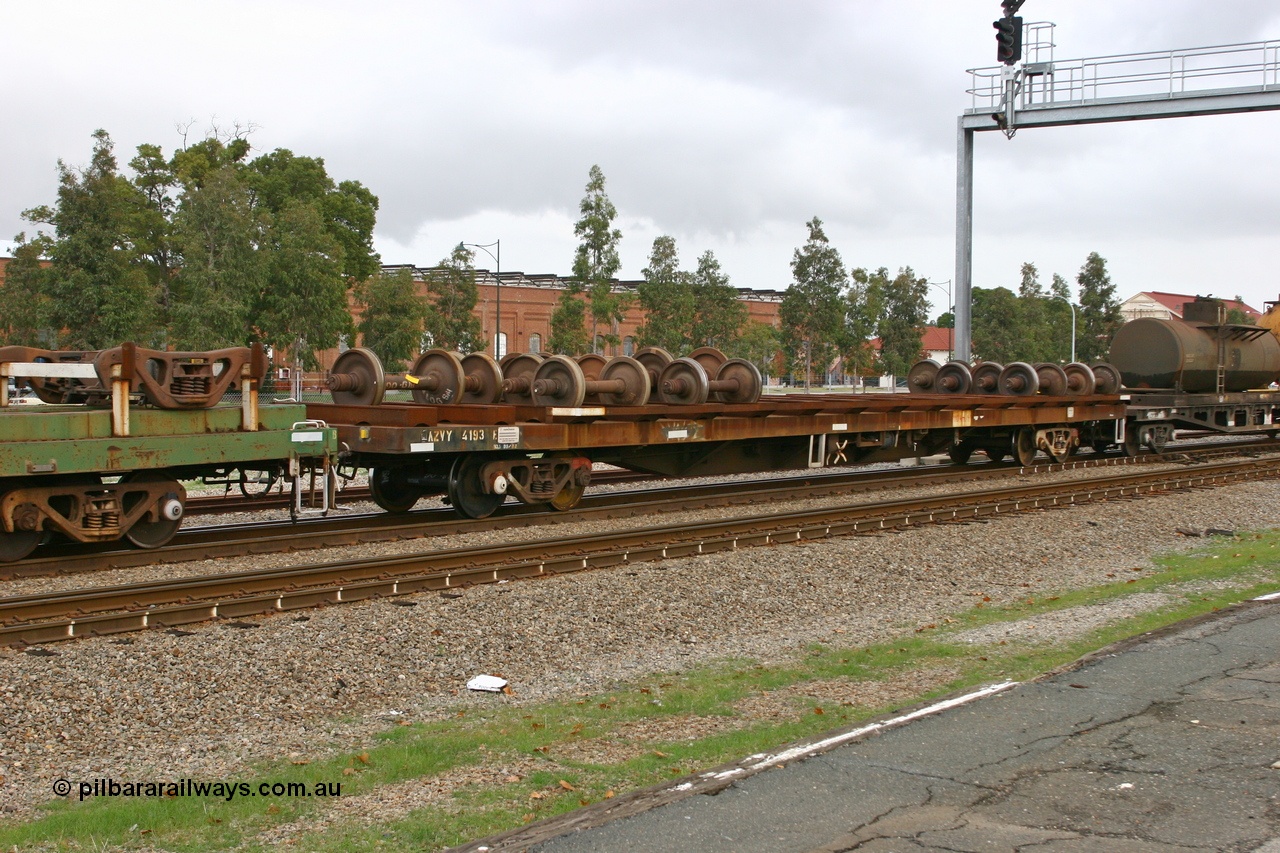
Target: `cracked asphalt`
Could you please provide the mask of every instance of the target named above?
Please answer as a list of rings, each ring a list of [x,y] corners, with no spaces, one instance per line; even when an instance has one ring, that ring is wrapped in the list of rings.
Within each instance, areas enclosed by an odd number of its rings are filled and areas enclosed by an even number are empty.
[[[1102,651],[1057,674],[856,739],[811,757],[753,772],[720,773],[723,783],[710,784],[711,773],[694,778],[687,790],[653,789],[596,811],[585,809],[539,828],[481,842],[471,849],[528,849],[539,853],[707,851],[824,851],[1035,851],[1039,853],[1140,853],[1174,851],[1280,851],[1280,601],[1253,602]]]

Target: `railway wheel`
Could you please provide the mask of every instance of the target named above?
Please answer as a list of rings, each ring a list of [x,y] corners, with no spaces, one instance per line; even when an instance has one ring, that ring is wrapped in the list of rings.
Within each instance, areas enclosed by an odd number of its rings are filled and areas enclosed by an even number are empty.
[[[238,486],[240,493],[247,498],[265,497],[281,480],[280,472],[276,470],[256,470],[244,468],[240,468]]]
[[[484,405],[495,404],[501,401],[503,393],[503,373],[499,363],[486,353],[478,352],[465,356],[461,361],[465,379],[461,400],[462,404],[479,404]]]
[[[138,520],[124,534],[125,538],[137,547],[144,549],[153,549],[161,547],[171,540],[179,528],[184,514],[184,491],[178,482],[165,479],[162,474],[146,473],[130,479],[130,482],[158,482],[170,487],[157,502],[154,508],[156,516],[155,520]],[[129,511],[129,507],[125,505],[124,510]]]
[[[457,512],[465,517],[477,519],[488,517],[500,507],[505,500],[505,494],[484,492],[481,476],[484,460],[473,456],[465,455],[459,457],[453,464],[448,480],[447,489],[450,502]]]
[[[999,381],[1000,375],[1004,368],[1003,364],[992,362],[983,362],[972,369],[972,392],[982,394],[1000,394]]]
[[[1122,385],[1122,379],[1120,371],[1114,365],[1104,362],[1094,364],[1091,368],[1095,377],[1095,391],[1099,394],[1111,395],[1118,393]]]
[[[1083,363],[1073,362],[1063,368],[1067,378],[1067,393],[1072,396],[1087,395],[1096,393],[1097,379],[1092,369]]]
[[[17,530],[11,533],[5,531],[0,526],[0,562],[11,562],[23,559],[31,553],[40,543],[44,535],[44,531],[38,530],[27,531]]]
[[[383,401],[386,383],[384,369],[376,354],[367,348],[352,348],[338,356],[332,367],[330,391],[333,402],[339,405],[376,406]]]
[[[1017,430],[1014,434],[1011,441],[1011,450],[1014,460],[1020,465],[1026,467],[1032,465],[1036,454],[1036,450],[1034,430],[1029,427],[1024,427]]]
[[[1001,462],[1009,456],[1008,450],[1002,447],[988,447],[983,449],[985,453],[992,463],[997,463]]]
[[[1063,396],[1067,394],[1068,386],[1068,376],[1061,366],[1051,363],[1038,363],[1034,367],[1038,377],[1039,389],[1040,393],[1051,396]]]
[[[415,402],[426,405],[449,405],[460,403],[465,383],[465,376],[460,355],[454,352],[438,348],[428,350],[417,357],[408,374],[415,380],[411,394]]]
[[[1097,454],[1103,454],[1112,446],[1106,441],[1099,440],[1092,443],[1092,449]]]
[[[909,369],[907,380],[909,391],[915,393],[933,393],[935,379],[941,367],[937,360],[927,359],[916,363]]]
[[[1125,432],[1125,436],[1123,446],[1124,451],[1127,456],[1136,456],[1141,453],[1143,440],[1142,431],[1129,423]]]
[[[704,346],[693,350],[687,357],[701,364],[708,377],[716,376],[721,367],[729,359],[722,351],[714,347]]]
[[[577,506],[584,494],[586,486],[577,482],[575,478],[566,483],[549,502],[550,506],[559,511],[567,511]],[[563,458],[570,458],[566,453]]]
[[[969,460],[974,449],[973,445],[963,441],[952,443],[947,453],[954,464],[966,464]]]
[[[957,394],[968,394],[972,389],[972,375],[968,364],[958,361],[950,361],[940,367],[933,379],[933,390],[938,393]]]
[[[401,513],[408,512],[417,502],[421,495],[419,490],[409,483],[405,469],[396,467],[386,468],[374,468],[369,475],[369,487],[373,501],[386,512]]]
[[[999,390],[1002,395],[1022,396],[1033,396],[1039,391],[1039,377],[1036,369],[1026,362],[1014,362],[1006,365],[1000,374],[998,382]]]
[[[690,358],[680,358],[667,365],[660,376],[656,395],[661,403],[668,405],[701,405],[708,401],[710,393],[710,382],[706,372],[700,363]]]

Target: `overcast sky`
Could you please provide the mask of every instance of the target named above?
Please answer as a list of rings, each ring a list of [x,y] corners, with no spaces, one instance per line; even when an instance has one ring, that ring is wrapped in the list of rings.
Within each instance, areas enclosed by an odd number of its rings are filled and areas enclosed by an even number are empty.
[[[965,69],[994,66],[998,0],[821,0],[438,2],[431,0],[160,1],[8,3],[0,43],[6,132],[0,135],[0,251],[9,252],[24,209],[56,199],[56,163],[87,164],[96,127],[110,132],[122,164],[142,142],[178,147],[181,124],[198,136],[211,126],[250,125],[256,153],[282,148],[325,159],[331,177],[364,182],[381,200],[375,244],[385,263],[435,264],[459,242],[500,243],[502,269],[568,275],[576,242],[572,227],[591,165],[600,164],[623,232],[621,278],[639,278],[655,236],[673,235],[687,269],[710,248],[736,286],[783,290],[791,280],[789,262],[815,214],[850,267],[909,267],[943,286],[931,294],[940,308],[954,270],[956,126],[971,80]],[[1022,262],[1035,262],[1046,285],[1055,271],[1073,282],[1089,251],[1105,256],[1121,299],[1144,289],[1243,297],[1255,307],[1280,295],[1280,113],[1025,130],[1011,141],[996,133],[978,134],[975,153],[974,285],[1017,287]],[[1266,0],[1026,0],[1024,19],[1054,22],[1057,60],[1280,38],[1280,4]]]

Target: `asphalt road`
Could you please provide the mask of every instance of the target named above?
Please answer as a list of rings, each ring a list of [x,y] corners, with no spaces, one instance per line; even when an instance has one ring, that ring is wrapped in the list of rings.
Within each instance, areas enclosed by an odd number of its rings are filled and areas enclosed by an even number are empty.
[[[1163,853],[1170,851],[1280,851],[1280,599],[1250,603],[1108,648],[1057,674],[1026,684],[994,686],[983,695],[959,697],[949,707],[924,709],[728,766],[468,845],[465,850],[528,850],[544,853],[711,851],[778,853],[785,851],[1035,851],[1039,853]]]

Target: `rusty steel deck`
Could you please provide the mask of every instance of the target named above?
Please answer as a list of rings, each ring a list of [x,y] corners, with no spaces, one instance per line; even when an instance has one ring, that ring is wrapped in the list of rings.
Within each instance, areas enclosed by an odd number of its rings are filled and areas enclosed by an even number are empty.
[[[686,444],[700,442],[736,442],[785,437],[870,434],[1114,421],[1125,417],[1125,406],[1118,396],[1093,395],[1072,397],[902,394],[836,395],[771,396],[753,404],[729,405],[559,408],[500,405],[435,406],[389,403],[376,406],[350,406],[322,403],[307,404],[308,417],[335,426],[345,450],[358,454],[387,455],[461,453],[483,451],[528,452]]]

